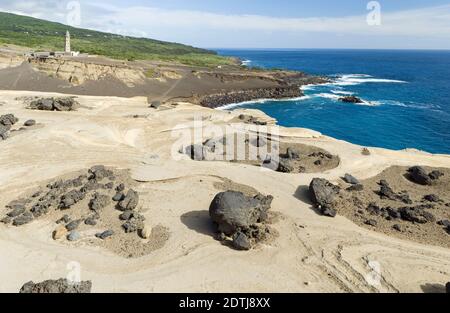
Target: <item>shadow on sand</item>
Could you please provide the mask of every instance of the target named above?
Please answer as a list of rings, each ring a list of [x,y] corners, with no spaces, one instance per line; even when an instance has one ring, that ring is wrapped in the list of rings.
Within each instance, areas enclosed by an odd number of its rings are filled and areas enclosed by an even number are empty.
[[[310,205],[311,209],[318,215],[323,216],[322,212],[317,208],[314,205],[310,198],[309,187],[310,186],[299,186],[293,196],[297,199],[309,205]]]
[[[421,285],[421,288],[424,293],[446,293],[446,289],[445,285],[441,284],[426,283],[428,284]]]
[[[201,211],[193,211],[183,214],[180,218],[181,222],[185,225],[190,229],[202,234],[214,237],[216,232],[212,221],[209,216],[209,212],[205,210]]]

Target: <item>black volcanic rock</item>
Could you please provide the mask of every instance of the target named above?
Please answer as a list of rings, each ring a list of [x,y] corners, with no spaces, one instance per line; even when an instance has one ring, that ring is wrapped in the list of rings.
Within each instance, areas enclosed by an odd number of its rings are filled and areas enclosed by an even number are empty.
[[[35,100],[30,103],[29,108],[34,110],[57,111],[72,111],[76,110],[79,106],[78,102],[77,102],[71,97],[58,97],[56,98],[46,98]]]
[[[91,281],[84,281],[77,283],[71,283],[66,279],[59,279],[57,280],[49,280],[39,283],[35,283],[31,281],[23,285],[21,289],[20,288],[20,293],[90,293],[91,291],[92,285]]]
[[[346,97],[341,97],[339,100],[346,103],[363,103],[363,101],[359,98],[355,96],[344,96]]]
[[[303,93],[298,85],[288,85],[286,86],[279,86],[275,87],[259,88],[240,90],[208,95],[204,96],[200,99],[199,104],[206,107],[215,108],[234,103],[249,101],[260,99],[273,99],[294,98],[298,97],[303,96]]]
[[[240,231],[245,231],[250,229],[254,225],[262,222],[267,219],[267,212],[270,208],[273,197],[269,196],[258,195],[254,197],[247,196],[240,192],[234,191],[226,191],[216,195],[211,204],[209,210],[210,217],[218,227],[218,231],[230,236],[235,234]]]
[[[440,179],[440,177],[444,176],[445,175],[441,171],[435,170],[429,173],[422,167],[420,166],[415,166],[408,169],[408,175],[410,180],[418,184],[425,185],[431,185],[436,181]]]
[[[334,207],[335,203],[336,196],[338,195],[340,190],[339,186],[334,185],[328,181],[324,179],[320,178],[314,178],[311,183],[309,187],[310,196],[315,206],[321,210],[322,214],[331,217],[335,217],[337,212]]]

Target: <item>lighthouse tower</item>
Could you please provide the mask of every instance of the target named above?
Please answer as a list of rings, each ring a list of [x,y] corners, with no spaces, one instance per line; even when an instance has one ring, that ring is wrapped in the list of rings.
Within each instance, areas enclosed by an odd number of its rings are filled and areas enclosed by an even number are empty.
[[[65,43],[65,53],[67,54],[71,54],[71,50],[70,35],[69,31],[66,32]]]

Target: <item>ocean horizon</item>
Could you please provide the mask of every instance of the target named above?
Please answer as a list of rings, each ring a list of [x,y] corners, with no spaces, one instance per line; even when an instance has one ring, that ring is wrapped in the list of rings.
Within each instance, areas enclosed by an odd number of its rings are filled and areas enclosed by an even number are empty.
[[[336,49],[216,49],[220,55],[239,57],[248,67],[259,67],[269,69],[281,69],[302,71],[310,74],[326,76],[333,81],[328,84],[306,86],[303,89],[305,96],[299,98],[283,100],[262,100],[230,105],[224,109],[233,109],[237,107],[258,109],[277,119],[279,125],[289,127],[302,127],[317,130],[326,135],[364,146],[377,147],[399,150],[407,148],[413,148],[433,153],[450,154],[450,50]],[[355,95],[363,100],[363,104],[351,104],[340,102],[339,98],[348,95]]]

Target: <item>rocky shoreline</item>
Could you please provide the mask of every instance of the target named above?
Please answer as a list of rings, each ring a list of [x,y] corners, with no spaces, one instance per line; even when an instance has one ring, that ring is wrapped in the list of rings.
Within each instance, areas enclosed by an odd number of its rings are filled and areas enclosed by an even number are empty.
[[[200,99],[199,104],[205,107],[216,108],[230,104],[263,99],[284,99],[300,97],[304,95],[300,88],[297,86],[289,86],[287,87],[277,87],[261,88],[245,90],[241,90],[229,92],[214,94],[204,96]]]
[[[301,87],[305,85],[311,85],[329,82],[327,78],[315,76],[309,76],[302,73],[297,73],[295,74],[284,74],[278,78],[279,86],[256,88],[246,88],[209,94],[196,97],[190,101],[192,102],[208,108],[216,108],[232,104],[267,99],[272,99],[276,100],[297,98],[305,95],[301,89]]]

